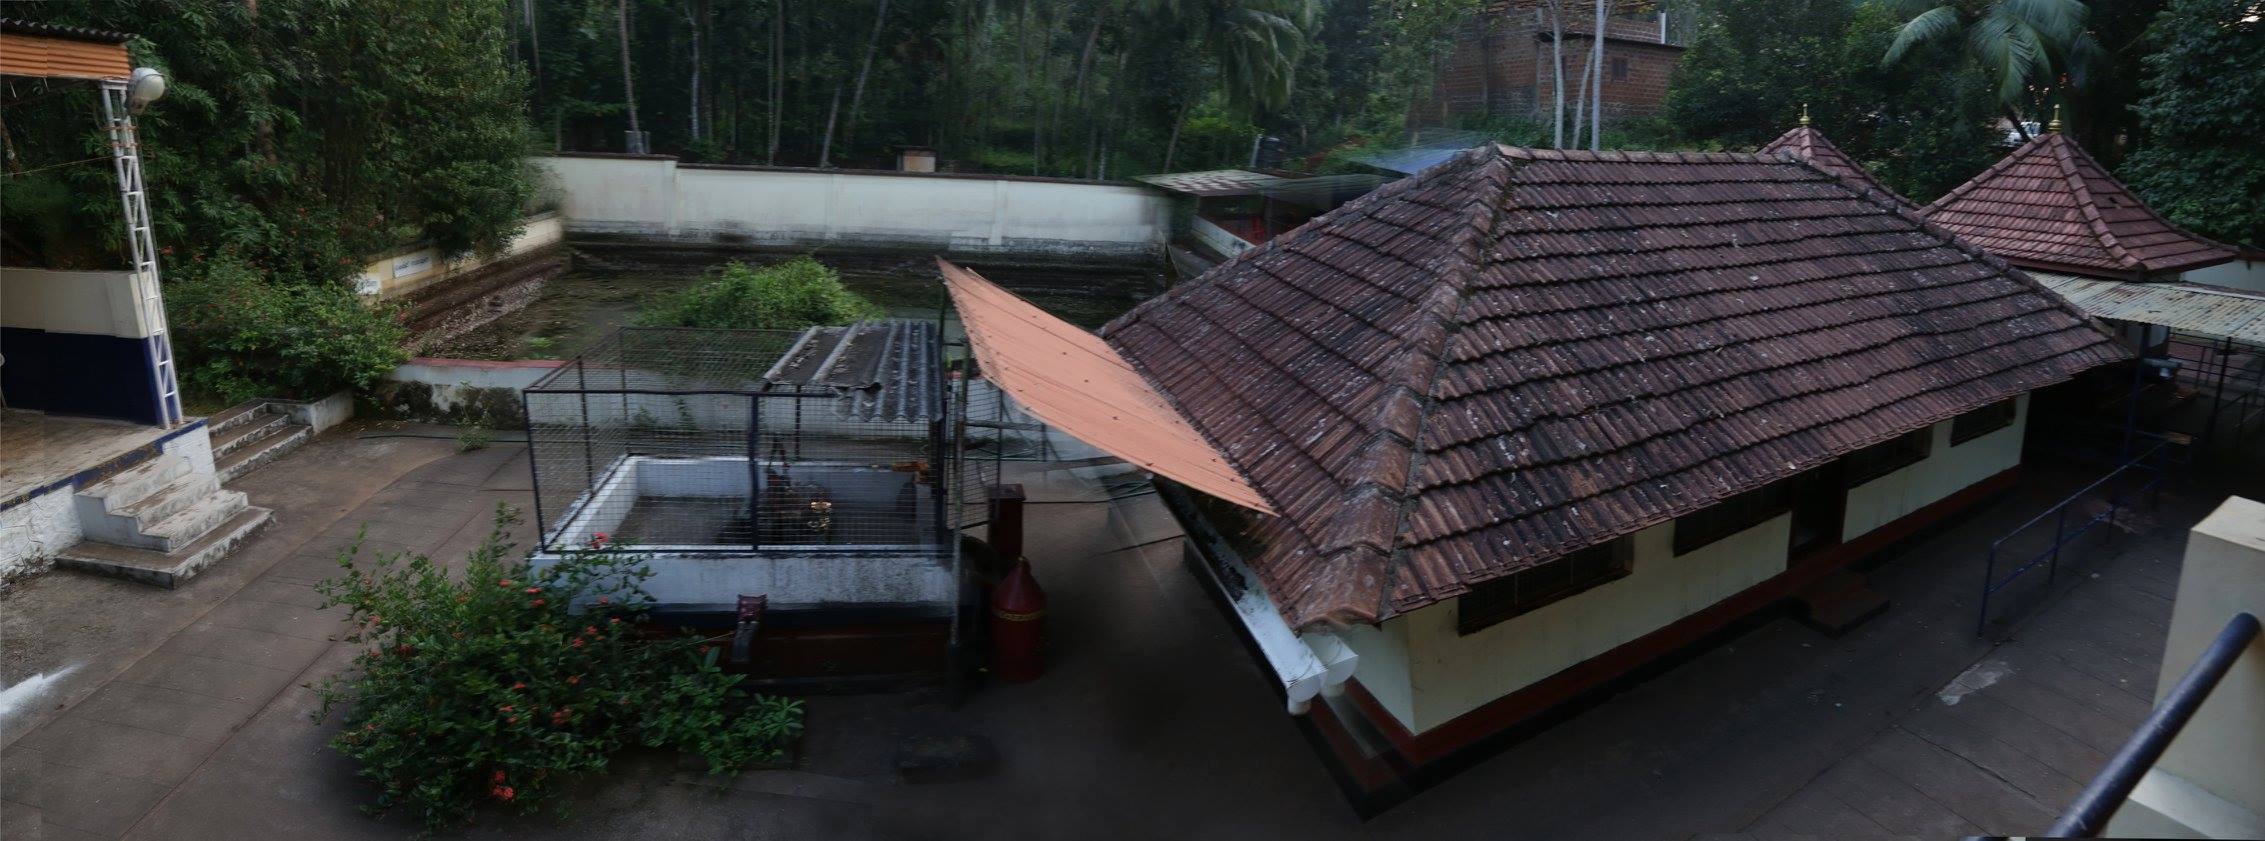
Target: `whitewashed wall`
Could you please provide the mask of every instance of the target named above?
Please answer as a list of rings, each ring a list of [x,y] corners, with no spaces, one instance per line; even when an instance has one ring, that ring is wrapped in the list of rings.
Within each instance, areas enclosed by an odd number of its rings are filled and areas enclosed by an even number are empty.
[[[2265,293],[2265,260],[2251,259],[2238,259],[2225,264],[2184,272],[2178,279],[2182,281],[2220,286]]]
[[[2019,464],[2028,412],[2028,395],[2016,397],[2016,414],[2013,424],[1954,446],[1950,442],[1951,421],[1940,422],[1932,428],[1932,446],[1928,458],[1853,488],[1848,493],[1842,540],[1851,540]]]
[[[465,254],[453,259],[444,259],[436,249],[428,245],[415,245],[389,252],[366,263],[357,277],[356,288],[359,293],[383,299],[397,298],[444,280],[491,265],[507,261],[564,242],[565,222],[558,213],[544,213],[526,219],[520,233],[494,255]]]
[[[141,303],[143,289],[131,271],[67,271],[0,266],[0,326],[58,332],[143,339],[162,327],[162,310],[145,310]]]
[[[652,237],[695,243],[789,247],[852,246],[1038,256],[1155,257],[1170,234],[1170,200],[1160,191],[1132,184],[968,175],[685,165],[667,157],[552,156],[535,159],[559,189],[567,232]]]

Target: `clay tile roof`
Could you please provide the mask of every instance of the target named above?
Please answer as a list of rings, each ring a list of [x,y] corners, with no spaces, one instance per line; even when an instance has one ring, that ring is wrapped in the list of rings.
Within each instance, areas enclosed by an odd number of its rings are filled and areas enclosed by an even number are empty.
[[[1367,195],[1137,307],[1106,327],[1103,335],[1248,477],[1280,515],[1262,522],[1267,548],[1250,562],[1293,627],[1364,623],[1462,594],[1471,586],[1706,507],[1861,448],[2125,356],[2104,328],[2009,266],[1808,164],[1771,155],[1527,150],[1485,146]]]
[[[2133,279],[2219,264],[2236,258],[2237,250],[2182,229],[2156,214],[2064,134],[2054,131],[2033,139],[1982,173],[1920,211],[1921,217],[2018,266],[2090,276]]]
[[[1804,125],[1788,131],[1760,149],[1763,154],[1790,155],[1806,161],[1825,172],[1844,178],[1860,188],[1873,190],[1905,210],[1916,210],[1918,205],[1879,183],[1871,174],[1835,145],[1820,130]]]

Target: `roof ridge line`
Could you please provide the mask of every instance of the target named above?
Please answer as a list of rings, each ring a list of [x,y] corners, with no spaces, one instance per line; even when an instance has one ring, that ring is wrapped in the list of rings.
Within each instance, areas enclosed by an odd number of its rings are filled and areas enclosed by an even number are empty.
[[[1933,205],[1911,209],[1889,206],[1890,212],[1915,224],[1922,233],[1936,238],[1953,248],[1976,258],[2005,276],[2039,294],[2073,316],[2103,333],[2121,349],[2121,340],[2102,323],[2010,262],[1967,241],[1963,238],[1931,222],[1929,212],[1937,209],[1942,202],[1980,180],[1987,174],[2007,165],[2020,154],[2016,153],[2003,159],[1983,175],[1979,175]],[[1876,198],[1866,195],[1865,199],[1880,203]]]
[[[1462,175],[1487,180],[1479,200],[1466,202],[1460,210],[1472,223],[1458,225],[1449,244],[1450,263],[1444,265],[1418,305],[1415,328],[1390,357],[1388,388],[1371,415],[1374,430],[1355,452],[1341,495],[1344,514],[1313,542],[1316,563],[1335,569],[1334,584],[1344,597],[1313,616],[1315,605],[1300,599],[1298,627],[1315,622],[1372,623],[1384,617],[1398,569],[1392,564],[1412,503],[1409,487],[1415,474],[1433,389],[1443,374],[1446,349],[1459,328],[1458,314],[1463,310],[1488,236],[1495,227],[1516,161],[1532,160],[1534,156],[1514,147],[1490,143],[1480,148]]]
[[[2041,135],[2002,157],[1985,169],[1937,199],[1920,208],[1930,214],[1977,188],[1985,179],[2009,168],[2043,140]]]
[[[2075,159],[2075,154],[2082,154],[2082,150],[2056,131],[2048,137],[2057,138],[2059,142],[2047,142],[2051,149],[2052,159],[2076,200],[2079,214],[2094,237],[2124,269],[2145,272],[2145,264],[2121,244],[2099,212],[2097,201]]]

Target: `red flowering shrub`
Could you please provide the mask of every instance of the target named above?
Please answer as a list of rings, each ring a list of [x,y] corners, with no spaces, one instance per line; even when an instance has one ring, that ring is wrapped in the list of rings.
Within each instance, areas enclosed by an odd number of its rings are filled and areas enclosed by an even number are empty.
[[[354,570],[355,546],[340,553],[344,575],[318,586],[330,603],[348,607],[352,642],[368,644],[351,671],[320,685],[324,718],[334,704],[345,707],[345,725],[330,745],[358,761],[361,774],[381,789],[369,811],[411,810],[429,830],[466,823],[483,802],[535,812],[555,802],[572,777],[605,772],[610,755],[631,744],[676,749],[704,757],[714,773],[731,773],[753,764],[776,761],[801,727],[800,702],[742,693],[698,637],[654,639],[637,634],[622,617],[634,617],[650,601],[639,585],[649,574],[640,563],[614,550],[584,553],[539,573],[511,555],[503,534],[516,515],[499,505],[495,529],[456,577],[423,556],[378,556],[366,571]]]

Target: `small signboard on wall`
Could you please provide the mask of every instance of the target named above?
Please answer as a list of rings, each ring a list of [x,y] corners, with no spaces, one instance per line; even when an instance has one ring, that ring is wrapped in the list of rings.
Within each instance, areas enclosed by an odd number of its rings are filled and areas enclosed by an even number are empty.
[[[421,250],[414,253],[393,258],[392,277],[397,279],[425,272],[431,268],[434,254],[429,250]]]

